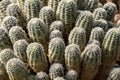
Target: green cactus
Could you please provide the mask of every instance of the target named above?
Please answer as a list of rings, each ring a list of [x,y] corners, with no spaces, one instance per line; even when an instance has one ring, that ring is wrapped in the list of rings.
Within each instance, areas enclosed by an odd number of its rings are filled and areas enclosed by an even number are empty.
[[[9,79],[12,80],[25,80],[27,78],[28,74],[28,72],[24,64],[23,63],[23,62],[16,58],[13,58],[9,60],[6,65],[6,69],[9,76]]]
[[[91,32],[90,39],[89,38],[90,42],[92,40],[96,40],[100,42],[100,44],[102,44],[104,37],[105,34],[103,29],[99,27],[94,27],[96,28],[93,28]]]
[[[17,26],[18,22],[18,20],[13,16],[6,16],[3,20],[1,24],[1,26],[8,34],[9,30],[14,26]]]
[[[119,80],[120,78],[120,67],[116,68],[113,68],[109,74],[106,80]]]
[[[64,41],[60,38],[55,38],[51,40],[49,44],[49,46],[48,53],[49,51],[48,55],[49,61],[51,64],[56,63],[60,63],[64,65],[64,53],[65,45]]]
[[[91,44],[95,44],[99,46],[100,47],[101,46],[100,42],[94,39],[95,40],[89,40],[89,43],[88,41],[87,45]]]
[[[91,31],[93,27],[94,22],[93,19],[93,14],[89,11],[85,11],[80,14],[79,15],[76,21],[75,27],[79,27],[83,28],[86,32],[86,36],[87,40],[89,40],[89,36]]]
[[[95,8],[96,9],[98,6],[99,0],[85,0],[85,10],[89,10],[89,11],[93,12]]]
[[[98,4],[98,8],[102,8],[103,6],[103,4],[99,2]]]
[[[80,56],[81,52],[78,45],[74,44],[71,44],[67,46],[65,50],[65,63],[67,71],[71,70],[71,69],[75,70],[78,74],[79,76],[80,72]]]
[[[26,21],[24,15],[19,7],[16,3],[12,3],[9,5],[8,6],[6,10],[6,13],[7,15],[16,17],[17,20],[18,18],[18,23],[21,27],[22,26],[23,29],[27,28],[26,27],[27,22]]]
[[[19,26],[14,26],[9,30],[9,34],[11,41],[13,44],[18,40],[22,39],[26,39],[27,41],[27,36],[24,30]]]
[[[53,40],[51,39],[56,38],[58,37],[62,39],[63,39],[63,37],[62,33],[58,30],[54,30],[50,33],[49,38],[49,40]]]
[[[2,63],[1,59],[0,61],[0,71],[7,73],[6,72],[6,71],[4,63]]]
[[[34,75],[29,75],[27,78],[27,80],[38,80],[36,76]]]
[[[65,80],[77,80],[78,77],[76,76],[78,76],[76,71],[75,70],[71,70],[69,71],[68,71],[65,78],[67,79]]]
[[[29,44],[27,48],[27,55],[29,62],[29,63],[31,67],[35,72],[46,71],[47,71],[48,65],[46,56],[42,45],[38,43],[34,42],[34,43]]]
[[[36,77],[37,77],[38,80],[49,80],[49,76],[44,72],[40,71],[42,72],[37,73]]]
[[[101,27],[104,31],[105,32],[109,31],[108,30],[108,26],[107,21],[103,19],[98,19],[100,20],[95,20],[94,23],[94,27]]]
[[[5,65],[6,65],[8,61],[12,58],[15,58],[14,53],[12,49],[6,48],[8,49],[3,49],[0,53],[0,61]]]
[[[82,51],[81,58],[81,73],[80,80],[93,80],[95,77],[98,71],[99,67],[101,63],[101,50],[99,46],[95,44],[91,44],[87,45],[87,46],[83,52]]]
[[[49,71],[49,75],[51,80],[53,80],[58,77],[63,77],[64,75],[64,69],[62,65],[63,64],[55,63],[51,65]]]
[[[16,41],[13,46],[15,56],[21,60],[22,61],[26,63],[28,62],[27,57],[26,48],[27,50],[28,42],[26,40],[22,39],[17,41]]]
[[[33,18],[38,17],[39,17],[39,12],[41,8],[40,7],[40,0],[25,0],[24,7],[24,11],[27,21],[28,21]]]
[[[53,80],[66,80],[62,77],[58,77]]]
[[[79,45],[80,50],[83,51],[86,45],[86,31],[83,29],[79,27],[74,27],[76,28],[72,28],[74,29],[70,32],[68,40],[69,40],[69,44],[75,44]]]
[[[117,27],[120,27],[120,20],[118,20],[117,23]]]
[[[85,6],[84,2],[86,1],[82,0],[74,0],[76,3],[77,9],[80,10],[84,10],[84,6]]]
[[[12,44],[9,36],[7,33],[8,32],[4,32],[6,31],[0,28],[0,51],[3,49],[8,48],[12,48]]]
[[[118,54],[120,51],[119,52],[120,44],[120,29],[118,28],[113,28],[109,29],[109,30],[106,34],[103,41],[102,46],[102,65],[99,70],[98,77],[97,75],[97,80],[105,80],[108,74],[114,65],[116,60],[116,58]]]
[[[64,31],[64,27],[62,22],[60,21],[53,21],[55,22],[51,23],[49,30],[49,32],[52,32],[54,30],[59,30],[62,34]]]
[[[48,5],[48,1],[50,0],[39,0],[40,2],[40,6],[41,8]]]
[[[107,15],[107,13],[105,9],[103,8],[96,8],[93,13],[93,16],[94,20],[105,19],[106,19]]]
[[[67,39],[68,34],[69,36],[70,31],[70,29],[71,31],[74,26],[76,14],[75,14],[77,9],[76,4],[74,0],[61,0],[58,6],[56,13],[56,19],[62,21],[64,25],[64,34]]]
[[[40,11],[39,16],[40,20],[41,18],[45,23],[47,31],[49,31],[50,24],[54,21],[54,13],[52,8],[48,6],[43,7]]]
[[[113,3],[111,2],[106,3],[103,7],[106,11],[107,12],[107,16],[106,20],[111,21],[113,21],[114,17],[114,15],[115,15],[117,10],[117,6]]]

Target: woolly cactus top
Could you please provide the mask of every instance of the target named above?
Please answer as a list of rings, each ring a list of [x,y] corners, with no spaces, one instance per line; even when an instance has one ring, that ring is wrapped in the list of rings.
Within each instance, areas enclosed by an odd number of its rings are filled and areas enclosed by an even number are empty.
[[[77,78],[78,76],[76,71],[72,70],[71,70],[67,72],[66,76],[66,80],[77,80]]]
[[[37,73],[36,77],[37,77],[38,80],[44,80],[42,79],[49,80],[49,76],[44,72],[40,71],[42,72]]]

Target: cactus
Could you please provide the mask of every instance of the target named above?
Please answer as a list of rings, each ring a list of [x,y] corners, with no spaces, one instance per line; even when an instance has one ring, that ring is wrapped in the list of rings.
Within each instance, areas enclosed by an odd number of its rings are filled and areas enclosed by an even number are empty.
[[[95,44],[91,44],[87,45],[87,46],[83,52],[82,51],[81,58],[81,73],[80,80],[93,80],[95,77],[98,71],[99,67],[101,63],[101,50],[99,46]]]
[[[94,23],[94,27],[101,27],[104,31],[105,32],[109,31],[108,30],[108,26],[107,21],[103,19],[98,19],[100,20],[95,20]]]
[[[76,71],[75,70],[71,70],[69,71],[68,71],[65,78],[67,79],[65,80],[77,80],[78,77],[76,76],[78,76]]]
[[[6,72],[6,71],[4,63],[2,63],[1,59],[0,61],[0,71],[7,73]]]
[[[49,30],[49,32],[52,32],[54,30],[59,30],[62,34],[64,31],[64,27],[62,22],[60,21],[53,21],[55,22],[51,23]]]
[[[108,30],[115,27],[115,24],[111,21],[107,21],[108,26]]]
[[[12,80],[25,80],[27,78],[28,74],[27,68],[26,70],[24,63],[23,65],[23,62],[16,58],[13,58],[9,60],[6,65],[6,69],[9,76],[9,79]]]
[[[44,72],[40,71],[42,72],[37,73],[36,78],[37,76],[37,80],[49,80],[49,76]]]
[[[114,65],[116,60],[116,58],[119,52],[120,44],[120,29],[118,28],[113,28],[109,29],[109,30],[106,34],[103,41],[102,46],[102,66],[100,67],[98,75],[97,80],[105,80],[108,74]]]
[[[35,72],[46,71],[47,71],[48,65],[46,56],[44,52],[43,46],[40,44],[35,42],[30,44],[29,44],[27,48],[27,55],[29,62],[29,63],[31,67]]]
[[[86,36],[87,40],[89,40],[89,36],[91,31],[93,27],[94,21],[93,20],[93,16],[91,12],[89,11],[85,11],[80,14],[79,15],[76,21],[76,23],[75,27],[79,27],[83,28],[86,32]]]
[[[93,16],[94,20],[105,19],[106,19],[107,15],[107,13],[105,9],[103,8],[96,8],[93,13]]]
[[[62,21],[64,25],[64,35],[66,36],[63,36],[67,38],[68,34],[69,36],[70,31],[70,29],[71,31],[74,26],[76,14],[75,15],[76,11],[76,7],[77,9],[76,4],[74,0],[61,0],[58,6],[56,14],[56,19]]]
[[[5,65],[6,65],[8,61],[12,58],[15,58],[13,50],[8,48],[9,49],[3,49],[0,53],[0,61]]]
[[[53,80],[66,80],[62,77],[58,77]]]
[[[107,12],[107,16],[106,20],[111,21],[113,21],[114,17],[114,15],[115,15],[117,10],[117,6],[113,3],[111,2],[106,3],[103,7],[106,11]]]
[[[103,6],[103,4],[99,2],[98,4],[98,8],[102,8]]]
[[[89,43],[88,41],[87,45],[92,44],[98,45],[100,47],[101,46],[100,42],[94,39],[95,40],[89,40]]]
[[[6,72],[0,70],[0,80],[9,80],[9,78]]]
[[[116,68],[113,68],[109,74],[106,80],[119,80],[120,78],[120,67]]]
[[[118,20],[117,23],[117,27],[120,27],[120,20]]]
[[[55,63],[51,65],[49,71],[49,75],[51,80],[53,80],[58,77],[63,77],[64,75],[64,69],[62,65],[63,64]]]
[[[14,26],[17,26],[18,22],[18,20],[13,16],[6,16],[3,20],[1,24],[1,26],[8,34],[9,30]]]
[[[49,31],[50,24],[54,21],[54,13],[52,8],[48,6],[43,7],[40,11],[39,16],[40,20],[41,18],[45,23],[47,31]]]
[[[17,40],[22,39],[26,39],[27,41],[27,36],[24,30],[19,26],[13,26],[9,31],[9,35],[12,43],[14,44]]]
[[[95,8],[96,9],[98,6],[99,0],[85,0],[85,10],[89,10],[89,11],[93,12]]]
[[[58,37],[62,39],[63,39],[63,37],[62,33],[58,30],[54,30],[50,33],[49,38],[49,40],[53,40],[51,39],[56,38]]]
[[[64,53],[65,45],[64,41],[60,38],[55,38],[51,40],[49,44],[49,46],[48,53],[49,51],[48,55],[49,61],[51,64],[54,63],[60,63],[64,65]]]
[[[76,4],[78,10],[83,10],[85,5],[84,2],[86,1],[82,0],[73,0],[77,3]]]
[[[74,44],[72,44],[68,45],[65,49],[65,63],[67,71],[72,69],[76,71],[78,74],[79,76],[80,72],[80,56],[81,52],[78,45]]]
[[[6,30],[4,30],[0,28],[0,51],[5,48],[12,48],[12,44],[8,35],[5,31]]]
[[[100,44],[102,44],[104,37],[105,34],[103,29],[99,27],[94,27],[96,28],[93,28],[91,32],[90,39],[88,40],[96,40],[100,42]]]
[[[22,39],[23,40],[19,40],[14,43],[13,47],[15,56],[16,56],[22,61],[26,63],[28,62],[27,57],[26,48],[27,50],[28,42],[26,40]]]
[[[7,15],[16,17],[18,20],[18,24],[23,27],[24,30],[25,28],[27,23],[26,22],[24,15],[17,4],[16,3],[12,3],[9,5],[8,6],[6,10],[6,13]]]
[[[40,2],[40,6],[41,8],[48,5],[48,1],[50,0],[39,0]]]
[[[27,78],[27,80],[38,80],[36,76],[34,75],[29,75]]]
[[[83,51],[86,45],[86,31],[83,29],[79,27],[76,27],[70,32],[69,36],[68,41],[69,39],[69,44],[75,44],[79,45],[80,50]]]
[[[39,17],[39,12],[41,8],[40,7],[40,0],[25,0],[24,7],[24,12],[26,15],[25,14],[27,21],[28,21],[33,18],[38,17]]]

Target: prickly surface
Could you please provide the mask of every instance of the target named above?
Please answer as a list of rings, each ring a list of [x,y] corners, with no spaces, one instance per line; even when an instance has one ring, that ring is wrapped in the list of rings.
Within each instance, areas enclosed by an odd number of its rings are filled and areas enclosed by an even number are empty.
[[[74,70],[69,70],[67,73],[65,78],[67,79],[65,80],[77,80],[78,77],[76,76],[78,76],[76,71]]]
[[[49,80],[49,76],[44,72],[40,71],[42,72],[37,73],[36,77],[37,77],[38,80]]]
[[[53,80],[66,80],[62,77],[58,77]]]

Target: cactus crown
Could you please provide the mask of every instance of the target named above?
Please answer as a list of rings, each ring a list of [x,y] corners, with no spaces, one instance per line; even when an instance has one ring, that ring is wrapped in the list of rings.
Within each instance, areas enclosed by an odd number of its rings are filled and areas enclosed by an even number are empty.
[[[67,72],[66,76],[66,80],[77,80],[77,72],[75,70],[71,70]]]
[[[42,72],[37,73],[36,77],[37,77],[38,80],[49,80],[49,76],[44,72],[40,71]]]

